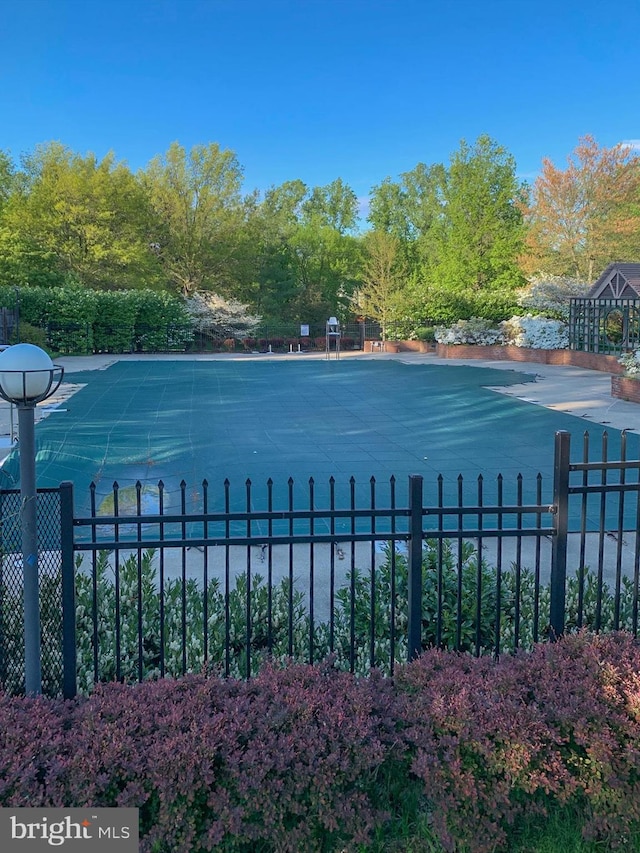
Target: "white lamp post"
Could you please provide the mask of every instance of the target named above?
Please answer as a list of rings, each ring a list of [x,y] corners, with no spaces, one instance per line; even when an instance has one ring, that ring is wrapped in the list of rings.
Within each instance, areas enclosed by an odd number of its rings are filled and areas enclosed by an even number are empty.
[[[36,504],[35,445],[35,406],[55,392],[61,383],[64,371],[62,367],[54,366],[48,354],[37,346],[25,343],[12,346],[0,353],[0,397],[15,405],[18,411],[21,510],[24,604],[25,690],[27,694],[40,694],[41,689],[40,618],[39,603],[38,548]]]

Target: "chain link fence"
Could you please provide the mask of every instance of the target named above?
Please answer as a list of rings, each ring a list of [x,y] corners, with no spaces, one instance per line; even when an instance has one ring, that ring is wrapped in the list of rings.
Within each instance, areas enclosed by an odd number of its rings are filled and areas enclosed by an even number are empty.
[[[23,694],[25,689],[24,654],[23,583],[21,539],[21,496],[19,491],[0,491],[0,683],[9,694]],[[53,697],[61,694],[63,681],[62,584],[62,564],[60,546],[60,492],[54,489],[38,491],[37,504],[38,540],[40,544],[39,561],[41,647],[42,661],[42,692]]]

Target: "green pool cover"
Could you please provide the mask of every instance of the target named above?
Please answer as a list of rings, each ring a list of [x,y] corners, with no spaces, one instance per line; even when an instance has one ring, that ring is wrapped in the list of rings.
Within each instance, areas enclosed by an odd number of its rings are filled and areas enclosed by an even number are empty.
[[[334,477],[338,505],[348,505],[351,477],[355,478],[359,504],[369,505],[371,476],[376,477],[379,506],[388,500],[389,477],[396,476],[399,503],[406,501],[406,479],[409,474],[423,474],[427,499],[436,499],[438,475],[442,475],[445,498],[455,502],[459,475],[463,475],[466,500],[473,505],[478,475],[483,474],[485,501],[494,500],[497,473],[504,476],[505,499],[514,498],[516,477],[522,473],[526,499],[534,498],[536,474],[542,473],[547,501],[552,480],[554,435],[557,430],[570,430],[579,456],[585,421],[508,397],[485,388],[532,381],[536,377],[516,371],[464,366],[444,366],[384,361],[344,360],[119,361],[105,370],[71,374],[71,380],[87,385],[36,427],[38,487],[54,487],[66,479],[74,482],[76,507],[88,509],[90,482],[95,484],[99,504],[111,491],[115,480],[124,491],[140,481],[147,490],[164,481],[167,512],[179,510],[181,480],[196,492],[207,478],[212,510],[223,507],[223,481],[228,477],[237,507],[246,499],[245,479],[252,479],[252,502],[259,503],[269,477],[273,480],[275,500],[285,509],[289,477],[294,479],[302,505],[309,496],[308,478],[313,477],[317,505],[327,497],[330,477]],[[0,470],[3,488],[16,487],[19,479],[18,458],[14,451]],[[602,427],[589,423],[594,458],[598,458]],[[610,429],[610,458],[616,458],[621,433]],[[630,454],[637,453],[637,436],[631,436]]]

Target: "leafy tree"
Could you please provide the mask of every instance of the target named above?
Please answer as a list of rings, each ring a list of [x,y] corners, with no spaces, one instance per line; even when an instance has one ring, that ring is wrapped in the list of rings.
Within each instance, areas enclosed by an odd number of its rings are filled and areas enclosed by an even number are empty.
[[[15,167],[10,157],[6,152],[0,151],[0,283],[14,286],[24,286],[30,283],[37,285],[56,285],[62,283],[64,276],[61,270],[57,269],[57,262],[53,253],[44,251],[35,243],[10,225],[3,215],[11,197],[19,189],[19,182]]]
[[[330,228],[342,235],[355,230],[358,204],[356,195],[351,188],[344,184],[343,180],[339,178],[324,187],[315,187],[302,205],[303,218],[306,223]]]
[[[427,167],[420,162],[413,170],[403,173],[399,182],[395,183],[388,177],[380,184],[373,188],[368,219],[376,230],[383,230],[393,234],[401,240],[406,241],[417,240],[427,235],[435,220],[439,218],[442,212],[442,203],[441,190],[444,180],[444,167],[439,164]]]
[[[294,270],[298,287],[298,296],[290,306],[292,316],[315,324],[334,314],[348,314],[352,295],[357,285],[360,266],[360,247],[357,238],[345,235],[327,225],[323,226],[312,222],[300,225],[290,240],[294,255]]]
[[[53,280],[65,277],[87,286],[103,288],[136,287],[143,283],[160,283],[160,270],[156,258],[150,250],[147,235],[149,221],[146,200],[135,178],[124,164],[116,163],[112,153],[99,162],[92,153],[84,157],[74,154],[58,142],[36,147],[35,152],[25,158],[17,189],[10,196],[3,215],[3,238],[0,244],[5,264],[13,265],[31,281],[28,271],[32,263],[37,277],[42,280],[42,268],[48,269]]]
[[[529,222],[528,251],[523,260],[523,266],[529,272],[544,272],[593,282],[597,272],[615,259],[640,260],[640,244],[637,239],[640,192],[640,156],[630,148],[620,144],[610,148],[600,148],[593,137],[585,135],[569,158],[566,170],[558,168],[547,157],[543,161],[542,172],[535,182],[527,212]]]
[[[15,172],[13,163],[8,153],[0,150],[0,214],[11,193],[15,178]]]
[[[243,288],[238,290],[238,297],[251,304],[258,313],[268,320],[299,319],[292,316],[292,306],[298,299],[301,287],[296,272],[296,259],[291,240],[299,226],[302,215],[301,205],[309,190],[301,180],[295,180],[267,190],[262,201],[252,210],[247,222],[247,234],[253,249],[253,274]]]
[[[426,279],[447,291],[459,291],[474,305],[481,309],[488,294],[505,293],[508,302],[513,302],[515,291],[525,283],[516,260],[522,251],[524,239],[524,225],[519,203],[523,202],[523,188],[517,180],[515,160],[506,150],[486,136],[481,136],[472,148],[463,141],[452,157],[449,168],[444,172],[441,190],[443,214],[432,225],[433,238],[426,266]]]
[[[524,227],[521,206],[524,200],[524,189],[515,176],[515,160],[506,150],[486,136],[481,136],[472,147],[463,141],[447,166],[418,164],[414,170],[403,174],[397,184],[386,178],[373,192],[369,220],[377,230],[383,230],[399,238],[407,264],[408,276],[402,295],[403,313],[415,328],[430,322],[445,322],[476,315],[499,319],[509,315],[515,303],[515,291],[526,283],[517,263],[524,242]]]
[[[401,175],[399,182],[393,182],[389,177],[373,188],[368,219],[374,229],[384,231],[393,235],[400,240],[399,247],[405,257],[409,269],[415,271],[421,266],[421,259],[429,255],[434,224],[443,216],[443,204],[441,189],[444,182],[444,167],[439,164],[429,166],[419,163],[414,169]]]
[[[350,297],[358,281],[359,259],[359,242],[351,232],[355,230],[357,215],[357,196],[338,178],[327,186],[310,189],[301,181],[291,181],[270,189],[256,210],[251,226],[256,236],[256,270],[251,301],[257,310],[266,317],[281,320],[285,319],[312,323],[322,321],[333,313],[347,313]]]
[[[221,149],[217,143],[194,146],[189,153],[175,141],[164,155],[154,158],[139,177],[148,194],[156,219],[156,229],[152,242],[168,279],[185,297],[197,291],[232,292],[237,285],[242,258],[240,237],[245,224],[247,206],[250,202],[241,196],[242,170],[233,152]]]
[[[67,278],[71,281],[72,277],[65,274],[59,262],[59,257],[53,249],[45,249],[34,240],[18,232],[11,226],[0,224],[0,283],[20,287],[29,286],[62,286]]]
[[[296,228],[302,217],[302,205],[308,194],[308,187],[300,180],[286,181],[278,187],[272,187],[266,191],[262,207],[266,221],[271,222],[277,227],[278,231],[286,235]]]
[[[383,340],[386,339],[390,326],[397,317],[402,284],[404,279],[404,265],[400,250],[400,240],[392,234],[382,231],[371,231],[366,234],[363,240],[363,248],[364,256],[362,272],[362,284],[354,294],[353,303],[357,313],[378,321],[381,325]]]

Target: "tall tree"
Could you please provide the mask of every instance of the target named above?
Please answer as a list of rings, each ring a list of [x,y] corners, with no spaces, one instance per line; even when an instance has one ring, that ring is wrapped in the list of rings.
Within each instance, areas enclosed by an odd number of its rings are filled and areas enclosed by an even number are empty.
[[[369,221],[375,230],[381,230],[396,236],[400,242],[400,249],[406,260],[409,269],[416,269],[420,264],[422,258],[429,254],[434,227],[443,215],[442,187],[444,182],[444,167],[440,164],[428,166],[420,162],[414,169],[402,174],[398,182],[393,182],[389,177],[373,188],[370,203]]]
[[[296,259],[291,239],[300,226],[302,214],[301,206],[308,193],[308,188],[301,180],[295,180],[267,190],[262,201],[252,210],[247,222],[247,235],[253,249],[253,276],[248,280],[239,296],[252,304],[257,312],[268,320],[292,319],[297,321],[299,317],[293,315],[292,306],[297,302],[301,287],[296,274]]]
[[[332,314],[348,311],[349,300],[357,281],[359,262],[359,242],[351,232],[355,230],[357,218],[357,196],[340,178],[327,185],[310,189],[300,180],[290,181],[267,190],[251,224],[258,253],[252,301],[258,311],[271,319],[314,323],[324,320]]]
[[[310,224],[328,227],[342,235],[354,230],[356,223],[358,203],[356,193],[339,178],[328,185],[314,188],[309,196],[302,204],[303,219]]]
[[[11,158],[7,152],[0,150],[0,215],[11,193],[15,177],[15,169]]]
[[[124,163],[116,163],[112,153],[99,162],[93,154],[80,157],[56,142],[38,148],[24,159],[22,172],[17,178],[3,213],[3,238],[0,242],[0,263],[13,263],[31,278],[28,271],[32,264],[35,278],[42,279],[43,270],[49,269],[54,281],[65,276],[88,286],[105,288],[150,286],[161,281],[161,273],[156,259],[150,249],[147,232],[149,221],[145,197],[136,180]]]
[[[548,157],[543,160],[542,171],[534,184],[527,216],[530,226],[523,266],[528,273],[543,272],[560,275],[567,275],[590,281],[612,260],[640,260],[639,214],[640,196],[640,157],[636,151],[621,144],[610,148],[600,147],[592,136],[584,136],[569,157],[566,169],[557,168]]]
[[[524,188],[516,179],[514,159],[506,150],[486,136],[481,136],[472,147],[463,141],[448,164],[420,165],[403,175],[398,183],[387,180],[374,189],[369,220],[374,226],[398,237],[407,263],[406,285],[403,289],[405,312],[416,327],[431,321],[446,322],[475,314],[502,318],[515,303],[515,292],[525,281],[517,263],[523,245],[524,229],[520,207],[524,199]]]
[[[382,330],[383,341],[387,338],[388,333],[401,308],[401,289],[404,282],[405,272],[399,238],[387,232],[374,230],[367,233],[362,240],[363,251],[362,282],[353,297],[353,304],[357,313],[375,320],[379,322]]]
[[[252,203],[241,196],[242,170],[233,152],[221,149],[217,143],[193,146],[189,154],[175,141],[164,156],[154,158],[139,177],[148,194],[158,222],[153,242],[168,278],[184,296],[207,290],[231,295],[237,286],[242,260],[240,235],[246,219],[246,205]]]
[[[506,290],[514,291],[524,283],[517,262],[524,241],[524,227],[520,204],[524,199],[524,189],[517,179],[515,160],[505,149],[486,136],[481,136],[472,147],[463,141],[451,159],[449,167],[444,173],[441,190],[443,214],[436,222],[432,253],[428,263],[429,276],[436,284],[451,290],[465,291],[480,298],[489,291]]]

